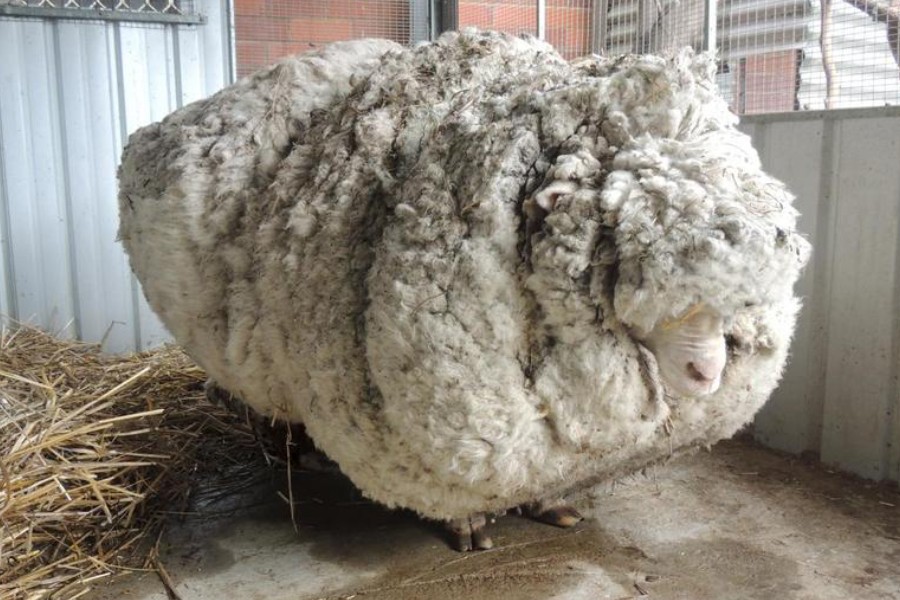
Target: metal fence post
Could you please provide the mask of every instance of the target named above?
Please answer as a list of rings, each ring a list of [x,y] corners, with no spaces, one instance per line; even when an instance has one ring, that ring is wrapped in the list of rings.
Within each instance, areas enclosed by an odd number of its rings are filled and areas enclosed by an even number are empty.
[[[437,29],[433,30],[435,32],[433,38],[446,31],[456,30],[459,26],[458,19],[458,0],[437,0],[433,3],[437,5],[440,21]]]
[[[637,0],[637,10],[634,36],[632,45],[633,51],[642,54],[652,52],[652,36],[647,34],[645,23],[647,19],[648,2],[645,0]],[[650,30],[651,34],[653,30],[651,24]]]
[[[546,40],[546,0],[537,0],[536,5],[536,37],[541,40]]]
[[[715,53],[717,48],[717,0],[704,0],[704,18],[703,41],[702,51]]]
[[[408,4],[409,8],[410,22],[410,43],[415,44],[422,41],[426,41],[431,39],[431,0],[409,0]]]
[[[605,54],[606,48],[605,49],[608,24],[608,6],[609,0],[594,0],[592,4],[591,17],[592,15],[591,34],[591,52],[595,54]]]

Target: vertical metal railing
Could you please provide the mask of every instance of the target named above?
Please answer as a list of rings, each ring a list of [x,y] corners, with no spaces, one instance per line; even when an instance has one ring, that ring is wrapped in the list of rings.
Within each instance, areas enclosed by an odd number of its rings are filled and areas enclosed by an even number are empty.
[[[608,28],[608,20],[609,0],[594,0],[592,5],[591,36],[590,49],[593,54],[606,54],[606,40]]]
[[[411,30],[411,39],[413,43],[425,40],[435,40],[442,32],[458,29],[459,23],[458,17],[459,5],[458,0],[410,0]]]
[[[546,0],[536,0],[536,35],[538,39],[545,40],[546,38]]]
[[[708,52],[716,52],[717,48],[717,0],[704,0],[704,16],[703,35],[702,50]]]

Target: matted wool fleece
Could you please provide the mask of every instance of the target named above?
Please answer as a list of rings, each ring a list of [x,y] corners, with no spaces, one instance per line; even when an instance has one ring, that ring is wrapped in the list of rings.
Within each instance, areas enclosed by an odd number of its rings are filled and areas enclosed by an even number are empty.
[[[150,304],[188,353],[223,387],[263,414],[303,423],[312,439],[369,498],[443,520],[550,498],[669,455],[730,436],[751,419],[773,390],[784,367],[799,305],[791,289],[809,255],[809,245],[797,232],[793,196],[767,173],[715,87],[715,58],[704,55],[597,57],[567,63],[546,42],[469,30],[409,49],[378,40],[346,42],[285,60],[133,134],[125,151],[120,174],[121,238]],[[729,358],[719,391],[706,397],[683,397],[667,388],[639,336],[699,305],[724,315]]]

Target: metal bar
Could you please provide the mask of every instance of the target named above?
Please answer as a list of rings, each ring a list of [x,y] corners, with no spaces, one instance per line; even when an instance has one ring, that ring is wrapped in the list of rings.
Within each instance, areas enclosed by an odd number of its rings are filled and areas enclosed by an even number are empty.
[[[157,23],[168,24],[203,24],[207,21],[204,15],[198,14],[189,15],[100,9],[75,9],[40,7],[12,6],[5,5],[0,7],[0,16],[8,16],[35,19],[64,19],[127,22]]]
[[[60,168],[57,185],[65,217],[66,240],[65,241],[69,295],[72,316],[71,321],[75,339],[83,339],[82,318],[82,309],[80,298],[76,244],[76,232],[74,226],[74,205],[72,185],[72,167],[67,150],[69,146],[68,134],[65,122],[66,90],[63,82],[62,53],[59,26],[59,22],[52,22],[49,40],[51,48],[48,58],[52,65],[52,70],[55,74],[50,85],[55,86],[55,90],[51,88],[51,103],[55,103],[55,119],[51,119],[54,131],[53,145]]]
[[[637,4],[637,8],[634,38],[632,46],[632,50],[637,53],[647,53],[652,51],[651,47],[652,41],[649,36],[645,40],[645,24],[647,9],[647,0],[638,0]]]
[[[408,5],[410,20],[410,43],[413,44],[431,39],[431,24],[430,20],[431,12],[431,4],[430,0],[409,0]]]
[[[705,0],[704,5],[703,51],[715,53],[717,48],[717,0]]]
[[[235,17],[235,4],[234,0],[228,0],[226,7],[228,14],[225,36],[225,42],[228,64],[227,72],[229,76],[228,85],[238,80],[237,73],[236,30]]]
[[[0,317],[0,326],[10,324],[4,317],[16,320],[22,319],[18,309],[18,297],[16,287],[16,279],[13,255],[13,250],[10,232],[10,200],[10,194],[2,144],[4,138],[3,131],[4,127],[2,111],[0,114],[0,260],[3,264],[0,275],[6,275],[5,290],[0,290],[0,294],[5,291],[5,299],[0,300],[0,306],[5,309]]]
[[[786,121],[796,121],[819,120],[828,121],[846,119],[883,118],[887,117],[894,118],[900,118],[900,106],[885,106],[883,107],[838,109],[826,110],[816,110],[746,115],[741,116],[741,123],[751,124],[781,122]]]
[[[440,26],[440,4],[439,0],[429,0],[428,5],[428,14],[427,18],[428,22],[428,39],[433,40],[437,37]]]
[[[457,30],[459,25],[458,18],[458,0],[440,0],[441,12],[440,29],[438,30],[438,34],[442,33],[446,31]]]
[[[546,0],[537,0],[536,5],[536,37],[541,40],[546,40]]]
[[[605,47],[608,25],[608,4],[609,0],[594,0],[592,4],[591,13],[592,22],[591,41],[591,52],[595,54],[605,54],[606,49]]]
[[[123,149],[128,139],[128,130],[126,110],[127,99],[124,82],[124,62],[120,23],[112,24],[113,32],[113,51],[115,71],[116,95],[119,140]],[[140,309],[139,296],[141,292],[136,277],[132,271],[128,275],[130,285],[131,307],[131,326],[134,346],[137,351],[142,349],[142,334],[140,324]]]

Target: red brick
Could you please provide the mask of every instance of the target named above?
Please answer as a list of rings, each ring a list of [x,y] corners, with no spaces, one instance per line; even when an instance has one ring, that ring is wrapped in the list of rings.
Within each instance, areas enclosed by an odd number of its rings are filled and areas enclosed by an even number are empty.
[[[547,0],[548,10],[554,7],[561,7],[584,10],[590,10],[594,4],[593,0]]]
[[[773,112],[790,111],[794,109],[797,66],[796,51],[784,51],[748,57],[743,65],[743,74],[740,73],[740,65],[735,71],[735,82],[743,82],[743,113],[748,114],[760,112]],[[742,90],[736,89],[736,97],[739,98]],[[735,106],[736,110],[740,110],[742,106]]]
[[[238,40],[236,45],[236,49],[238,68],[238,75],[243,76],[269,64],[268,44],[263,42]]]
[[[528,6],[504,5],[495,6],[492,28],[501,31],[512,33],[536,33],[536,10],[533,4]]]
[[[288,19],[295,17],[328,18],[329,14],[329,5],[335,2],[347,0],[266,0],[269,14]]]
[[[493,18],[493,7],[487,4],[471,2],[459,2],[459,26],[462,27],[472,26],[487,29],[492,28],[494,23]]]
[[[291,20],[289,41],[298,42],[325,43],[336,41],[352,39],[353,35],[353,25],[351,21],[345,20],[300,18]]]
[[[404,20],[393,23],[387,22],[364,22],[354,21],[353,33],[355,38],[380,38],[389,39],[397,42],[403,44],[409,43],[410,36],[408,20]]]
[[[329,0],[328,5],[328,17],[339,19],[349,18],[360,24],[364,24],[365,20],[370,20],[383,22],[402,17],[409,14],[409,3],[404,0]]]
[[[280,41],[289,39],[289,21],[271,16],[258,16],[250,18],[235,18],[236,39],[241,40],[246,40],[269,41],[276,40]]]
[[[478,0],[483,4],[497,6],[507,6],[530,7],[536,10],[536,0]]]
[[[585,9],[581,8],[557,7],[548,7],[546,12],[547,16],[547,25],[548,29],[553,28],[577,25],[584,26],[590,22],[590,15]]]
[[[268,3],[268,0],[235,0],[235,13],[236,17],[243,16],[252,16],[264,14],[265,9]]]
[[[582,50],[589,47],[588,28],[583,26],[572,26],[568,27],[561,27],[549,28],[547,31],[547,40],[561,51],[577,52],[586,53]]]
[[[308,42],[279,42],[279,43],[269,43],[269,53],[270,61],[273,62],[287,56],[298,54],[306,52],[315,47],[315,45]]]

